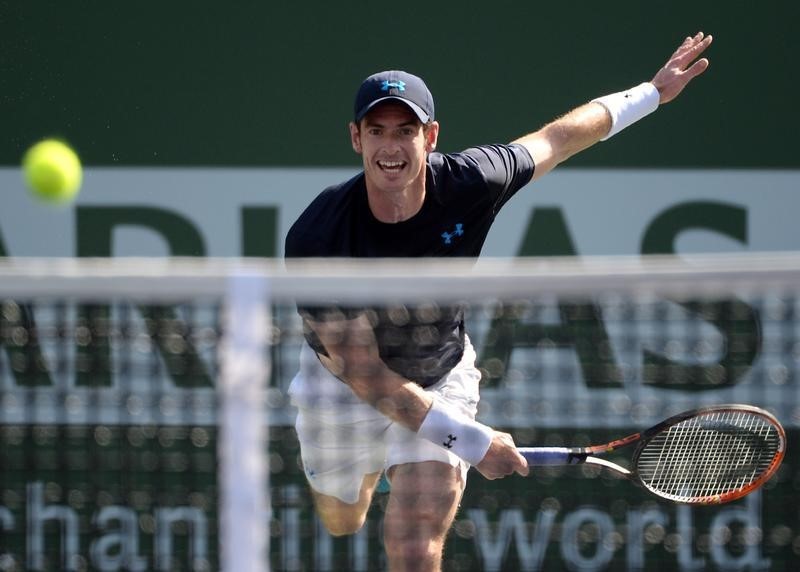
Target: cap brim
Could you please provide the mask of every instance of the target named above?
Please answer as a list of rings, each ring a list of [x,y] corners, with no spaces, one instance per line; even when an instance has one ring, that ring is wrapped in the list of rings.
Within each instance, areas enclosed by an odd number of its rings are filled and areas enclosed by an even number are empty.
[[[358,122],[373,108],[377,105],[388,100],[394,100],[404,104],[412,110],[422,123],[426,123],[430,120],[430,116],[420,107],[416,104],[408,100],[401,97],[392,95],[381,98],[371,102],[370,104],[361,109],[354,119]]]

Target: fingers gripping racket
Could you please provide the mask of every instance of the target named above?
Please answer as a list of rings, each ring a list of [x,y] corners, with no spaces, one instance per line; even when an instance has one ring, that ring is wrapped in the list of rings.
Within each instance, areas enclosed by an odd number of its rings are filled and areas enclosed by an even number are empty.
[[[519,448],[520,453],[527,459],[529,466],[587,464],[605,467],[633,480],[655,495],[674,502],[703,505],[724,503],[743,497],[764,484],[777,470],[785,454],[785,431],[776,418],[760,408],[744,405],[720,405],[680,413],[644,431],[601,445],[574,448],[544,447]],[[597,456],[638,442],[632,458],[632,471]]]

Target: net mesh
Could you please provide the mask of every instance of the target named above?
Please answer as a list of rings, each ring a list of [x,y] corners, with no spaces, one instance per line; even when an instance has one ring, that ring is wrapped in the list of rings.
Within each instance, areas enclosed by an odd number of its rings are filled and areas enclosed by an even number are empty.
[[[212,531],[218,529],[217,442],[216,412],[220,404],[213,386],[219,369],[215,350],[220,333],[219,302],[197,301],[179,306],[135,306],[110,297],[87,303],[71,299],[69,291],[56,298],[5,298],[0,309],[0,367],[2,418],[0,429],[0,487],[3,521],[1,570],[148,570],[214,570],[220,560]]]
[[[486,481],[473,471],[446,546],[444,570],[633,569],[672,570],[687,563],[712,569],[788,567],[800,554],[796,485],[800,473],[790,454],[799,421],[798,368],[800,364],[800,258],[793,255],[743,258],[490,261],[473,266],[439,261],[376,261],[367,265],[317,260],[288,269],[268,262],[159,260],[87,261],[17,260],[0,263],[0,570],[380,570],[386,568],[381,525],[388,495],[382,482],[363,528],[354,536],[329,536],[314,514],[301,463],[288,387],[299,366],[305,333],[295,305],[378,309],[370,314],[395,327],[416,316],[409,340],[425,340],[424,316],[444,307],[461,306],[481,377],[480,421],[511,433],[519,446],[582,446],[610,441],[684,410],[720,403],[744,403],[767,408],[787,427],[790,456],[765,487],[733,505],[698,512],[657,501],[629,483],[594,467],[547,467],[528,477]]]

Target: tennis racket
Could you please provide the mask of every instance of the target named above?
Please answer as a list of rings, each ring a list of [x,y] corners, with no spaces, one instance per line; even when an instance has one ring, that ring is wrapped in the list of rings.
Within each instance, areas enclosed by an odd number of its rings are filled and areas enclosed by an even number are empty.
[[[784,429],[773,415],[757,407],[733,404],[708,407],[680,413],[644,431],[601,445],[571,448],[551,447],[519,448],[520,453],[527,459],[529,466],[588,464],[605,467],[636,482],[655,495],[674,502],[703,505],[724,503],[743,497],[763,485],[777,470],[785,454],[786,437]],[[632,458],[632,471],[596,456],[638,443]]]

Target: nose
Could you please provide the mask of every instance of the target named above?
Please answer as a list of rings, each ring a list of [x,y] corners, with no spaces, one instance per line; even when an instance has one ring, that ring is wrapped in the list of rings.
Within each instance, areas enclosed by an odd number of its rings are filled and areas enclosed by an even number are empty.
[[[386,138],[385,144],[385,148],[390,151],[395,152],[401,149],[401,138],[402,137],[398,136],[391,135]]]

